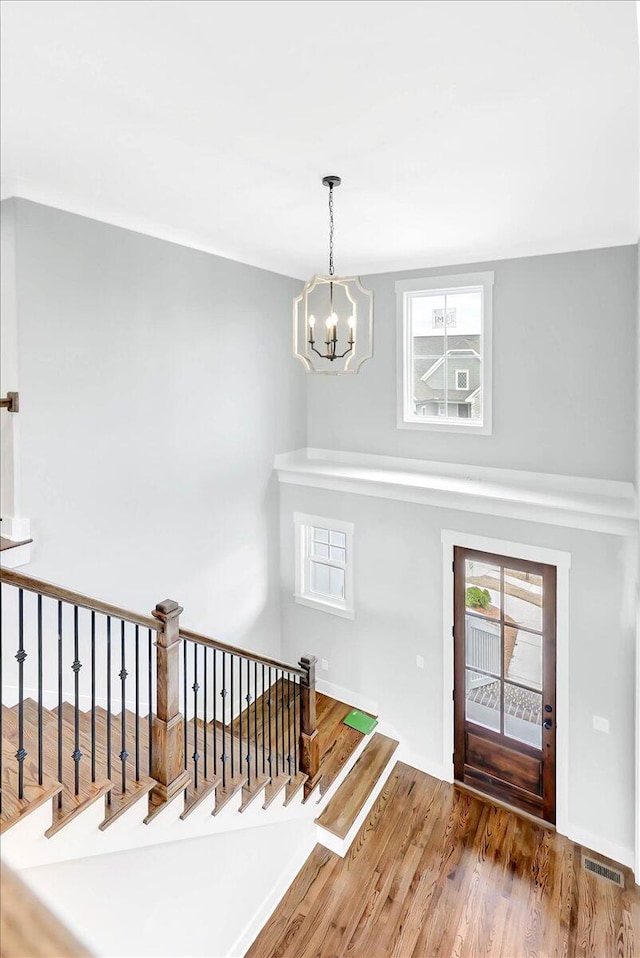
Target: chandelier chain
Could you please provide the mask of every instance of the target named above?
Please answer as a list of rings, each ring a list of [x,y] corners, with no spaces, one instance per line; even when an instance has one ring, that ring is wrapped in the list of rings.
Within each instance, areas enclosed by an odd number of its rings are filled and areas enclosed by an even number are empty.
[[[329,188],[329,275],[334,276],[334,219],[333,196],[333,184],[331,184]]]

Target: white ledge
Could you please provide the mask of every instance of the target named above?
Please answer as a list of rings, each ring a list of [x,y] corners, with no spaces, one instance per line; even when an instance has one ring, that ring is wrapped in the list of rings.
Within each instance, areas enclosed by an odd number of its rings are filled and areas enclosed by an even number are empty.
[[[307,448],[276,456],[274,464],[280,482],[431,505],[619,535],[633,535],[638,533],[638,517],[635,491],[632,483],[474,466]]]

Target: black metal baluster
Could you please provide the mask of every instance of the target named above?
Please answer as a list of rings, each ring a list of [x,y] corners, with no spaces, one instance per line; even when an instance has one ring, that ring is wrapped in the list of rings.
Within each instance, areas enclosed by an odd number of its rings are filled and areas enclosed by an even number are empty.
[[[251,758],[251,732],[250,709],[251,700],[250,685],[250,662],[248,658],[246,663],[247,669],[247,693],[246,697],[247,707],[246,719],[247,731],[246,756],[247,776],[247,784],[251,786],[251,770],[250,766]]]
[[[24,662],[28,656],[24,648],[24,601],[23,590],[19,588],[19,609],[18,613],[19,619],[18,625],[19,641],[19,647],[15,657],[18,663],[18,749],[15,756],[18,763],[18,798],[22,800],[24,791],[24,771],[23,764],[27,754],[24,748]]]
[[[279,772],[279,727],[278,704],[278,670],[276,667],[275,672],[275,750],[275,764],[276,776]]]
[[[38,657],[38,780],[40,786],[43,782],[43,678],[42,645],[42,596],[38,594],[37,599],[37,633],[38,649],[37,653]]]
[[[221,692],[222,704],[222,754],[221,758],[222,766],[222,782],[224,788],[226,785],[226,764],[227,760],[226,749],[226,710],[225,705],[226,693],[226,653],[222,652],[222,688]]]
[[[230,653],[230,699],[231,703],[230,716],[230,723],[231,767],[231,778],[234,779],[234,737],[233,722],[234,700],[234,655]]]
[[[74,762],[74,794],[78,797],[80,789],[80,762],[82,755],[80,750],[79,729],[79,674],[82,666],[79,660],[79,611],[78,606],[74,606],[74,661],[72,665],[72,670],[74,673],[74,750],[72,755]]]
[[[291,774],[291,767],[292,763],[291,758],[291,727],[290,694],[290,687],[291,677],[290,673],[287,673],[287,741],[288,745],[287,766],[287,771],[290,776]]]
[[[213,771],[214,777],[217,773],[217,723],[216,719],[217,715],[217,666],[216,662],[217,658],[217,650],[213,648]]]
[[[282,734],[282,770],[284,773],[286,769],[285,760],[285,724],[284,707],[285,709],[284,700],[284,670],[281,670],[281,684],[280,688],[281,700],[281,712]]]
[[[135,777],[136,781],[140,781],[140,752],[139,748],[140,734],[139,718],[140,712],[139,665],[139,627],[137,624],[135,627]]]
[[[269,687],[268,698],[268,754],[269,776],[272,781],[273,779],[272,756],[272,718],[271,714],[272,706],[272,674],[271,665],[268,668]]]
[[[112,780],[112,712],[111,689],[112,682],[111,667],[111,616],[107,616],[106,637],[107,677],[107,779]],[[111,805],[111,789],[107,793],[107,804]]]
[[[207,780],[208,769],[207,746],[207,702],[208,688],[207,665],[207,654],[208,648],[204,646],[203,656],[204,688],[204,707],[203,711],[204,715],[203,734],[204,771],[204,779]]]
[[[148,741],[148,775],[151,776],[152,772],[152,735],[153,731],[152,722],[152,674],[153,656],[152,652],[153,646],[152,631],[150,628],[148,631]]]
[[[262,690],[261,700],[262,704],[262,771],[264,776],[266,770],[265,753],[265,743],[266,739],[265,732],[265,667],[262,663],[261,668],[262,680],[261,684]]]
[[[254,662],[254,735],[255,769],[255,776],[258,777],[258,697],[257,693],[258,689],[257,672],[257,662]]]
[[[183,746],[184,748],[184,767],[186,771],[188,767],[188,723],[187,700],[187,643],[185,639],[182,644],[183,648],[183,692],[184,736]],[[184,798],[187,799],[187,789],[185,786],[184,793]]]
[[[96,693],[96,674],[95,651],[95,638],[96,624],[95,611],[91,611],[91,616],[91,780],[93,784],[96,780]]]
[[[63,780],[62,734],[62,717],[63,683],[62,673],[63,665],[62,628],[62,602],[58,600],[58,697],[57,736],[58,758],[58,780],[61,784]],[[57,805],[58,809],[62,809],[62,790],[57,795]]]
[[[243,748],[242,737],[242,716],[243,712],[242,697],[242,660],[240,657],[238,660],[239,686],[239,714],[238,719],[239,723],[238,746],[238,754],[239,774],[242,775],[243,756],[242,755]]]
[[[125,661],[125,623],[123,619],[121,622],[121,669],[119,676],[121,683],[121,751],[119,755],[121,766],[122,794],[126,793],[126,784],[127,768],[126,764],[128,757],[128,753],[126,749],[126,681],[128,674]]]
[[[294,675],[294,714],[293,718],[294,726],[294,749],[293,753],[294,761],[294,775],[297,775],[298,771],[298,745],[297,718],[297,704],[299,685],[299,681]]]
[[[193,735],[194,743],[194,749],[192,757],[194,765],[194,788],[198,788],[198,763],[200,757],[198,751],[198,693],[199,689],[198,678],[198,647],[197,643],[193,643],[194,679],[192,688],[194,695]]]

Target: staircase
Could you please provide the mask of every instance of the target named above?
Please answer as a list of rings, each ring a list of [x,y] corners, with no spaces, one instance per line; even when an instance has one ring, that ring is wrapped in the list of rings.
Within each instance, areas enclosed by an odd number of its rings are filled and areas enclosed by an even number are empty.
[[[397,743],[377,733],[371,740],[342,723],[351,707],[315,692],[315,658],[306,655],[295,667],[180,628],[180,606],[169,600],[159,603],[149,618],[0,567],[2,606],[3,696],[0,733],[2,741],[0,828],[5,859],[16,868],[263,824],[292,817],[317,818],[318,839],[343,854],[390,771]]]

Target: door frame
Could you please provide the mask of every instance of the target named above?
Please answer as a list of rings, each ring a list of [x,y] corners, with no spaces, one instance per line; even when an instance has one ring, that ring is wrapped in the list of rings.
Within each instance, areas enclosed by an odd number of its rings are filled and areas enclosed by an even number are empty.
[[[454,704],[453,700],[454,686],[454,577],[453,570],[454,546],[516,558],[555,566],[556,570],[556,831],[566,835],[568,827],[569,739],[569,576],[572,555],[567,552],[461,532],[442,529],[441,536],[443,551],[443,767],[446,781],[454,782]]]

